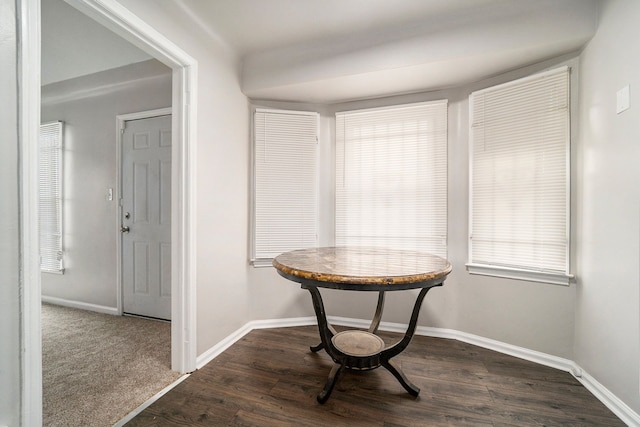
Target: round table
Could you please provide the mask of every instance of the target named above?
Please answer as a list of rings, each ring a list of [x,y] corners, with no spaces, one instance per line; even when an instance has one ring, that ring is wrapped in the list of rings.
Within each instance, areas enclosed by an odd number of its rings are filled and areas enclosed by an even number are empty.
[[[409,381],[403,372],[391,359],[401,353],[409,344],[414,334],[421,306],[425,296],[431,288],[442,285],[452,268],[448,261],[440,257],[415,251],[380,248],[346,247],[324,247],[291,251],[282,254],[273,259],[273,265],[281,276],[298,283],[310,292],[317,320],[321,343],[311,348],[314,353],[324,348],[335,363],[322,390],[316,398],[321,404],[327,400],[344,369],[369,370],[382,366],[392,373],[411,395],[418,396],[420,389]],[[328,322],[319,288],[325,288],[352,291],[378,291],[378,301],[374,316],[368,331],[350,330],[338,333]],[[382,339],[376,335],[383,312],[385,291],[399,291],[420,288],[404,337],[394,345],[386,347]]]

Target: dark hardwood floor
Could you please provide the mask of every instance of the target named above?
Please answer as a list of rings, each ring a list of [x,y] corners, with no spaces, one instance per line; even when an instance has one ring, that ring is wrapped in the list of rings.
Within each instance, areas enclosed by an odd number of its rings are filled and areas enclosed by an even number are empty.
[[[325,352],[311,353],[308,348],[319,341],[316,327],[293,327],[276,329],[254,330],[204,367],[193,374],[129,422],[128,426],[386,426],[621,426],[625,425],[576,380],[570,374],[454,340],[416,336],[405,352],[394,358],[412,382],[422,389],[418,398],[411,397],[387,370],[382,368],[367,372],[347,371],[339,381],[328,401],[323,405],[316,402],[316,395],[322,388],[333,363]],[[389,345],[399,338],[399,334],[379,333]]]

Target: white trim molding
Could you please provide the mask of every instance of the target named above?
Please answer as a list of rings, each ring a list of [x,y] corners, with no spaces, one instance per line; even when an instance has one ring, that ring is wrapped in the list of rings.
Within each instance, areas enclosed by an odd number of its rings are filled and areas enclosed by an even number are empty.
[[[43,303],[45,303],[71,308],[85,310],[100,313],[112,315],[119,315],[118,309],[114,307],[110,307],[83,302],[54,297],[49,297],[43,295],[41,299]]]
[[[254,329],[262,329],[301,326],[316,325],[316,317],[303,317],[301,318],[276,319],[251,321],[240,328],[233,332],[201,355],[197,359],[197,370],[203,367],[222,353],[232,345]]]
[[[128,78],[127,80],[115,82],[101,82],[97,85],[79,88],[70,88],[67,82],[53,83],[43,87],[42,94],[42,104],[47,106],[89,98],[97,97],[112,93],[119,90],[123,91],[143,85],[155,83],[160,84],[171,84],[171,73],[157,74],[157,70],[151,70],[151,73],[141,77]],[[146,67],[145,71],[151,67]]]
[[[575,363],[573,374],[583,385],[588,390],[617,416],[625,423],[629,426],[640,426],[640,415],[634,411],[627,405],[589,374],[585,372]]]
[[[39,237],[38,226],[39,219],[38,198],[39,187],[38,180],[38,161],[40,118],[40,9],[40,0],[24,0],[16,2],[18,49],[18,127],[20,167],[20,266],[21,322],[20,335],[21,391],[20,426],[42,426],[42,355],[41,332],[41,287]]]
[[[186,379],[191,375],[189,374],[185,374],[164,388],[128,414],[122,419],[113,425],[113,427],[121,427],[125,425],[143,411],[154,403],[164,395],[168,392]]]
[[[575,281],[575,276],[571,274],[537,271],[497,266],[468,263],[466,263],[467,271],[471,274],[481,275],[527,281],[551,284],[568,286]]]
[[[172,107],[166,107],[162,108],[137,112],[118,115],[116,116],[117,124],[117,130],[120,131],[123,127],[125,122],[133,120],[144,119],[162,116],[171,115],[172,113]]]

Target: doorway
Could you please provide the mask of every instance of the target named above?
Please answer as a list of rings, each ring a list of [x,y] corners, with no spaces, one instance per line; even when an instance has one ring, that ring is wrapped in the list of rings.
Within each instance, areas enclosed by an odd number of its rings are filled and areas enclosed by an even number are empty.
[[[171,277],[172,299],[172,369],[181,373],[194,371],[196,363],[195,305],[195,254],[196,250],[195,157],[196,148],[195,131],[197,120],[197,62],[160,33],[115,1],[111,0],[66,0],[69,4],[137,46],[173,70],[173,92],[172,101],[175,111],[172,119],[173,137],[172,155],[173,159],[171,179],[174,196],[171,203],[172,217],[172,264]],[[24,0],[16,9],[17,20],[22,23],[19,30],[18,76],[19,90],[20,129],[22,198],[20,215],[23,226],[21,232],[23,273],[21,279],[22,304],[21,315],[22,356],[20,377],[22,394],[21,425],[41,425],[42,418],[41,318],[40,314],[41,298],[40,271],[39,267],[37,154],[38,150],[38,131],[40,123],[40,0]]]
[[[155,30],[135,15],[114,0],[66,0],[69,4],[166,65],[172,69],[172,103],[173,107],[172,122],[172,159],[171,182],[172,189],[171,212],[171,311],[171,335],[172,369],[182,373],[194,371],[196,362],[195,313],[195,217],[196,213],[194,185],[196,180],[195,169],[195,127],[197,114],[196,107],[197,80],[196,76],[197,62],[164,36]]]

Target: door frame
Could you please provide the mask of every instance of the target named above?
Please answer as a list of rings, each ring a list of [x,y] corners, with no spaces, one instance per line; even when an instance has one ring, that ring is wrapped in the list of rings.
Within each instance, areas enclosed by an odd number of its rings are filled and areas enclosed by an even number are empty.
[[[117,171],[116,188],[114,192],[114,197],[118,204],[116,216],[115,230],[118,234],[116,254],[117,254],[117,265],[116,269],[117,277],[117,315],[124,315],[124,296],[122,260],[122,234],[119,230],[122,223],[122,206],[121,201],[123,196],[122,179],[122,167],[123,139],[125,126],[127,121],[151,118],[172,115],[172,107],[165,108],[157,109],[119,115],[116,116],[116,133],[117,137],[116,152]],[[173,170],[173,157],[171,163]]]
[[[172,228],[171,232],[172,244],[172,268],[171,279],[172,301],[171,344],[171,368],[181,373],[192,372],[196,367],[196,302],[195,298],[196,286],[195,282],[196,276],[196,202],[195,198],[196,166],[197,69],[198,62],[156,30],[150,26],[115,0],[64,0],[69,4],[166,65],[172,69],[172,204]]]
[[[181,373],[192,372],[196,367],[196,213],[197,71],[199,63],[168,39],[115,0],[65,0],[71,5],[138,47],[172,69],[172,162],[172,277],[171,368]],[[39,0],[21,0],[16,2],[16,16],[18,24],[18,95],[20,167],[20,202],[21,280],[21,324],[20,425],[38,426],[42,425],[42,399],[41,288],[39,263],[38,208],[38,131],[40,123],[41,10]]]

